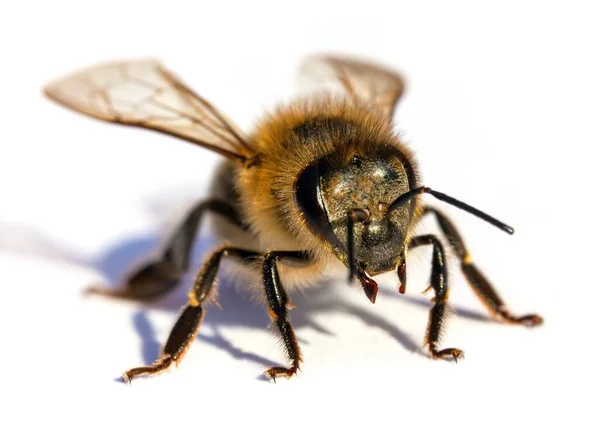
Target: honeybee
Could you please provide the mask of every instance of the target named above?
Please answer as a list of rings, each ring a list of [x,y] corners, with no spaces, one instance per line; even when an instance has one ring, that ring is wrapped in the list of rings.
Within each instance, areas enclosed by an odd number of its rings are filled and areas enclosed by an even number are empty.
[[[200,327],[205,311],[205,302],[215,294],[215,280],[223,259],[232,259],[261,277],[268,313],[284,345],[289,364],[266,369],[265,376],[272,378],[295,376],[303,359],[288,313],[293,306],[287,293],[297,287],[318,283],[325,275],[340,268],[347,270],[348,281],[360,284],[370,302],[375,303],[379,286],[372,277],[391,270],[397,272],[400,294],[406,290],[406,254],[413,248],[430,245],[433,249],[429,287],[435,291],[424,341],[431,357],[458,360],[464,353],[458,348],[440,348],[440,339],[447,308],[449,288],[445,252],[441,241],[433,234],[414,236],[415,225],[427,214],[434,216],[458,258],[469,284],[493,317],[507,323],[535,326],[543,323],[539,315],[514,316],[474,263],[454,224],[441,211],[423,203],[425,193],[470,213],[512,235],[513,228],[467,204],[422,184],[414,155],[394,131],[392,121],[394,109],[405,88],[402,76],[384,66],[360,59],[320,55],[307,58],[302,68],[304,78],[314,83],[314,93],[278,108],[261,120],[252,134],[245,134],[207,101],[190,89],[156,60],[144,60],[100,64],[58,80],[45,87],[45,94],[58,103],[101,120],[155,130],[216,152],[226,158],[216,174],[211,197],[195,205],[167,242],[160,257],[135,270],[125,282],[124,289],[115,291],[93,288],[90,292],[115,297],[150,301],[174,289],[190,266],[191,251],[199,225],[208,211],[217,214],[216,231],[231,244],[222,245],[207,257],[190,290],[188,301],[175,324],[157,361],[150,366],[133,368],[123,374],[124,381],[159,373],[180,362]]]

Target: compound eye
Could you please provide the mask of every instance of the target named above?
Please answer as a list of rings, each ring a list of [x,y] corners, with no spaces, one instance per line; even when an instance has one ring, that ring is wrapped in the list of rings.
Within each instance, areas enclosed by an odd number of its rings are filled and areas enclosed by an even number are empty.
[[[317,163],[308,166],[301,172],[296,181],[294,198],[297,206],[304,216],[309,228],[313,233],[322,237],[327,240],[334,246],[338,246],[338,242],[330,223],[322,199],[320,183],[321,179],[321,174],[326,167]]]

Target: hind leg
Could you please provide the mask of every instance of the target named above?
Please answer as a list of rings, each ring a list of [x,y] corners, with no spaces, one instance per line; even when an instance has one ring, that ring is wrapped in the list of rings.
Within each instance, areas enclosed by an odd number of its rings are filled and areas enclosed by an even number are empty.
[[[94,287],[87,290],[88,293],[120,298],[148,301],[154,300],[164,295],[176,287],[189,268],[190,259],[194,243],[203,218],[208,211],[219,214],[235,225],[244,228],[238,214],[230,204],[221,200],[211,199],[199,203],[192,209],[167,243],[166,247],[159,259],[148,263],[135,271],[125,282],[125,288],[121,290],[107,290]]]

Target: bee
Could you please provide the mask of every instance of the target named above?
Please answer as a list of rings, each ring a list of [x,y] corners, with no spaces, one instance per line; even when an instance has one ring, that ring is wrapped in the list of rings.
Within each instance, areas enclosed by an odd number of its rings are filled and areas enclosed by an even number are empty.
[[[280,107],[261,119],[252,134],[245,134],[209,102],[195,93],[156,60],[139,60],[96,65],[53,82],[43,90],[48,97],[64,106],[105,121],[154,130],[218,153],[225,158],[215,177],[211,196],[193,207],[166,243],[160,256],[132,272],[121,290],[89,289],[90,293],[146,301],[157,299],[176,287],[190,266],[191,251],[200,223],[208,212],[216,214],[215,230],[228,242],[207,256],[189,292],[188,301],[175,324],[158,359],[152,365],[130,369],[123,374],[124,381],[159,373],[180,362],[200,328],[207,301],[214,297],[216,276],[224,259],[233,260],[261,279],[264,299],[273,324],[285,348],[288,364],[266,369],[267,378],[292,377],[299,369],[303,357],[289,317],[292,304],[287,294],[297,288],[318,283],[325,276],[340,270],[347,272],[348,282],[360,284],[370,302],[375,303],[379,286],[372,276],[395,270],[398,277],[400,294],[406,290],[406,254],[412,249],[428,245],[433,251],[429,286],[434,292],[424,343],[432,359],[459,359],[464,353],[458,348],[441,348],[440,339],[448,309],[449,289],[445,251],[440,239],[432,234],[415,236],[415,227],[426,214],[434,217],[461,263],[462,270],[472,289],[495,319],[511,324],[538,326],[543,320],[536,314],[517,316],[511,313],[485,276],[476,267],[456,227],[443,212],[422,202],[426,194],[471,214],[512,235],[514,229],[487,214],[448,195],[423,185],[414,155],[393,129],[392,115],[405,87],[402,76],[383,65],[357,58],[316,55],[304,61],[302,75],[315,86],[313,93]]]

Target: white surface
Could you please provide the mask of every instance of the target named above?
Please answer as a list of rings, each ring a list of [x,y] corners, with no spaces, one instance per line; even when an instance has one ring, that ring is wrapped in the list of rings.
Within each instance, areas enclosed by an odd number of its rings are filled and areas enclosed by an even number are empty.
[[[551,423],[597,427],[593,398],[597,391],[597,306],[598,302],[596,193],[599,132],[598,12],[591,2],[505,2],[493,8],[477,2],[364,2],[354,5],[314,2],[238,5],[227,2],[165,2],[140,5],[111,1],[94,3],[56,1],[3,4],[0,9],[0,38],[2,45],[0,168],[0,313],[3,406],[1,426],[43,426],[52,422],[94,426],[229,426],[235,423],[292,426],[329,421],[341,425],[432,426],[545,426]],[[284,362],[282,351],[267,331],[268,318],[260,306],[228,290],[221,291],[223,311],[213,308],[180,368],[156,378],[135,381],[130,388],[114,380],[123,370],[153,359],[168,334],[186,290],[152,307],[81,297],[80,292],[91,282],[117,283],[122,271],[149,252],[174,214],[204,194],[216,155],[150,132],[106,125],[66,111],[41,98],[39,90],[45,82],[78,67],[107,59],[156,56],[247,130],[261,113],[292,96],[298,60],[315,50],[363,54],[401,69],[410,84],[395,121],[419,156],[425,184],[477,206],[516,227],[512,238],[449,206],[445,209],[456,220],[476,260],[516,313],[539,312],[547,321],[542,328],[531,330],[491,323],[455,266],[452,277],[452,301],[459,313],[450,320],[443,345],[462,347],[467,357],[457,365],[427,359],[414,349],[422,343],[428,308],[419,292],[426,286],[428,252],[413,254],[407,296],[396,296],[394,277],[382,277],[376,306],[341,283],[294,299],[292,318],[306,358],[299,377],[273,385],[258,378],[268,364]]]

